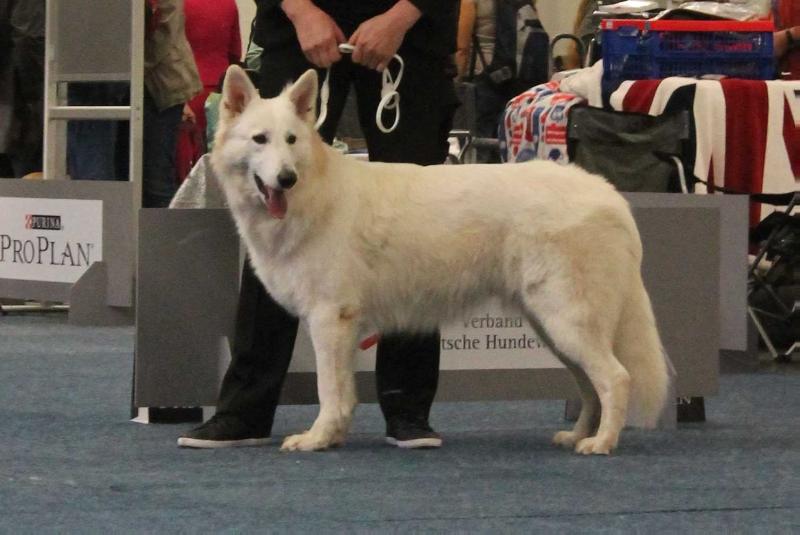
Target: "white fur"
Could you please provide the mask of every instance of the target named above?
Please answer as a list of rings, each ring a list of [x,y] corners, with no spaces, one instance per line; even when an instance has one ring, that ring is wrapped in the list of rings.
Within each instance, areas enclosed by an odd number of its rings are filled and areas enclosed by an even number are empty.
[[[256,271],[269,293],[284,307],[307,320],[316,354],[320,414],[308,432],[285,438],[284,450],[318,450],[343,442],[356,404],[352,367],[357,336],[363,332],[430,331],[492,295],[519,306],[577,378],[584,405],[574,430],[557,433],[553,441],[582,453],[608,454],[617,444],[630,402],[647,426],[654,426],[667,397],[667,369],[648,297],[640,273],[642,251],[639,235],[626,201],[605,180],[577,168],[542,161],[507,165],[419,166],[407,164],[365,163],[339,154],[323,143],[312,127],[317,75],[310,70],[277,98],[261,100],[241,69],[230,67],[224,91],[220,124],[212,160]],[[257,174],[269,187],[278,187],[276,178],[283,168],[297,172],[298,183],[284,193],[289,207],[283,220],[270,217],[253,176]],[[251,136],[267,131],[270,142],[257,144]],[[287,133],[297,136],[295,144],[287,143]]]

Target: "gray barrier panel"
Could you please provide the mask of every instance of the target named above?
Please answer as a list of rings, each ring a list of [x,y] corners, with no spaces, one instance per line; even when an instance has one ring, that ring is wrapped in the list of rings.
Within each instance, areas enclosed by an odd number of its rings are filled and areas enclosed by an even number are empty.
[[[746,351],[752,349],[748,346],[747,289],[746,281],[748,265],[747,253],[748,249],[749,199],[743,195],[693,195],[688,197],[678,194],[627,193],[623,195],[631,202],[637,219],[639,209],[666,209],[684,207],[709,208],[720,207],[720,286],[719,290],[720,310],[720,347],[727,350]],[[673,229],[683,237],[680,222],[675,220]]]
[[[217,389],[229,356],[218,340],[231,334],[235,311],[238,251],[231,236],[235,229],[230,217],[218,210],[144,210],[140,234],[140,251],[151,250],[159,254],[140,254],[137,326],[136,385],[136,407],[208,406],[216,403]],[[666,348],[678,373],[676,394],[683,397],[711,395],[717,391],[720,341],[720,273],[729,292],[743,292],[746,285],[746,248],[736,236],[747,235],[747,203],[730,197],[657,194],[628,194],[643,239],[645,254],[643,272]],[[560,367],[517,370],[493,369],[494,362],[487,359],[485,370],[442,370],[438,400],[525,399],[564,399],[574,397],[576,392],[570,374]],[[301,369],[288,375],[281,401],[291,403],[316,403],[316,386],[309,340],[301,327],[292,367]],[[360,400],[374,401],[373,372],[358,372],[357,377]],[[187,264],[206,266],[215,277],[182,272],[170,266]],[[744,303],[735,303],[728,315],[746,322]],[[160,372],[144,378],[144,370],[157,361]],[[196,328],[199,320],[205,326],[227,326],[212,333]],[[205,235],[206,244],[190,238]],[[211,301],[224,306],[197,305]],[[191,259],[177,257],[182,254],[191,254]],[[158,275],[158,282],[146,279]],[[155,332],[157,337],[147,340]]]
[[[50,44],[58,50],[58,57],[56,77],[60,80],[130,80],[131,60],[130,46],[131,40],[131,1],[141,3],[141,17],[145,16],[145,3],[141,0],[55,0],[50,3],[55,12],[54,44]]]
[[[232,337],[239,282],[239,241],[234,224],[227,210],[188,210],[144,209],[139,212],[139,258],[137,274],[136,347],[134,382],[134,405],[138,407],[191,407],[215,404],[219,383],[229,360],[229,341]]]

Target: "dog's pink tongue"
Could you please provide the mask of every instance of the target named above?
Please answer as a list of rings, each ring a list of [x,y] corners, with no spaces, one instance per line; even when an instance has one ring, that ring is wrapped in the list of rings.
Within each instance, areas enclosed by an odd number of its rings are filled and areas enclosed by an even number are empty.
[[[267,187],[269,193],[267,201],[267,207],[271,216],[278,219],[284,218],[288,207],[286,196],[282,190],[277,190]]]

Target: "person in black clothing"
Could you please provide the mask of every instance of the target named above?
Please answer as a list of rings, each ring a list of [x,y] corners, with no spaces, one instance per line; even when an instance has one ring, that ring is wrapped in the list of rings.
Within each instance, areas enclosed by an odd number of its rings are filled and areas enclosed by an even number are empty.
[[[458,0],[257,0],[254,42],[263,48],[258,86],[262,97],[273,97],[309,68],[316,67],[323,81],[326,68],[331,67],[329,110],[319,132],[328,143],[333,139],[351,85],[356,91],[359,120],[372,161],[417,163],[424,165],[444,163],[448,150],[447,139],[457,102],[453,86],[452,52],[455,48]],[[243,270],[233,360],[223,380],[215,417],[179,438],[178,445],[186,447],[214,447],[260,445],[268,441],[279,396],[293,350],[298,321],[272,300],[247,264]],[[428,420],[438,381],[439,333],[417,336],[383,332],[377,349],[376,378],[379,403],[387,423],[386,442],[402,447],[440,447],[442,438],[431,429]],[[395,131],[388,134],[381,133],[374,118],[381,96],[381,73],[396,52],[403,58],[405,65],[399,90],[401,97],[401,118]],[[337,45],[347,42],[355,46],[352,56],[341,54]],[[383,121],[389,126],[394,118]]]
[[[42,170],[44,78],[45,32],[45,0],[0,0],[0,177],[12,175],[18,177]]]

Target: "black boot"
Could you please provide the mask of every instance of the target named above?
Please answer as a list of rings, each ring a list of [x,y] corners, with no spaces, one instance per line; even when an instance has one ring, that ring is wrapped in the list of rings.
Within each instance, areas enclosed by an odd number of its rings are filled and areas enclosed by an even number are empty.
[[[439,355],[439,334],[419,336],[401,335],[382,335],[378,348],[376,367],[376,378],[379,402],[387,424],[386,433],[386,443],[403,448],[439,448],[442,444],[442,438],[431,427],[428,420],[438,381]]]

